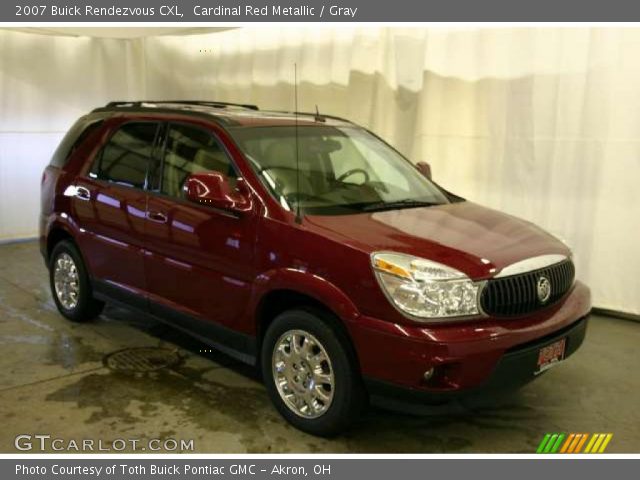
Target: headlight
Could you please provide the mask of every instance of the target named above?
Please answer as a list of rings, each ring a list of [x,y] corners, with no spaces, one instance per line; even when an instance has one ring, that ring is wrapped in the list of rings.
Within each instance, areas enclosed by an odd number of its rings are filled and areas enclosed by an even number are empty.
[[[480,284],[472,281],[463,273],[441,264],[421,258],[403,254],[393,253],[374,253],[371,258],[375,274],[382,288],[393,303],[402,311],[412,316],[427,319],[434,319],[450,317],[476,315],[480,313],[478,302]]]

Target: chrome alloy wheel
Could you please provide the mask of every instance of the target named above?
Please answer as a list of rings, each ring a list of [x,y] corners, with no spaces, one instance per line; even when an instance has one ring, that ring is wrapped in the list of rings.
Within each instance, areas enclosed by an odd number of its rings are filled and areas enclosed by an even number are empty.
[[[54,283],[55,293],[58,300],[63,307],[68,310],[72,310],[78,305],[80,291],[79,276],[77,267],[72,257],[67,253],[63,253],[56,258],[54,266],[54,273],[53,277]]]
[[[328,410],[333,400],[335,385],[335,379],[331,361],[324,347],[316,337],[303,330],[290,330],[281,335],[275,345],[272,357],[272,366],[273,376],[278,392],[289,409],[301,417],[308,419],[320,417]]]

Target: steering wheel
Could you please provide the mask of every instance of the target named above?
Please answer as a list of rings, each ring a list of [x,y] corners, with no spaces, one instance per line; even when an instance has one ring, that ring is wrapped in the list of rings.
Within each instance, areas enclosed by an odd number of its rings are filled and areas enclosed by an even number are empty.
[[[368,183],[370,181],[370,177],[367,171],[363,169],[359,168],[355,168],[350,170],[349,170],[341,175],[336,179],[336,181],[345,183],[344,182],[344,180],[349,177],[353,175],[358,173],[362,174],[365,178],[365,179],[363,183]]]

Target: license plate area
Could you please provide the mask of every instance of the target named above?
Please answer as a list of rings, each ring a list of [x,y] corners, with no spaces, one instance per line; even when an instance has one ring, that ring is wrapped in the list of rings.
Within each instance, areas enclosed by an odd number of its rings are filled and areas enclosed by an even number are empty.
[[[556,341],[541,348],[538,353],[537,367],[534,373],[537,375],[556,365],[564,359],[566,346],[566,337]]]

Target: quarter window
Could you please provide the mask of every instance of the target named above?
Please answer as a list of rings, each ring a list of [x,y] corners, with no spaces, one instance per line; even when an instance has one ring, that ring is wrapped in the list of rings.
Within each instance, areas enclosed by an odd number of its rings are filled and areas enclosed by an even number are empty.
[[[144,188],[147,171],[153,152],[158,127],[158,123],[129,123],[124,125],[113,135],[100,154],[90,173],[92,177],[136,188]]]
[[[84,116],[75,123],[62,140],[55,152],[49,165],[61,168],[65,166],[71,156],[82,144],[87,137],[102,125],[102,119],[88,121]]]
[[[185,125],[172,125],[169,129],[167,137],[162,173],[161,192],[174,197],[184,197],[183,187],[187,177],[191,174],[200,172],[215,171],[225,174],[234,185],[237,175],[229,158],[221,146],[210,133],[202,129]]]

